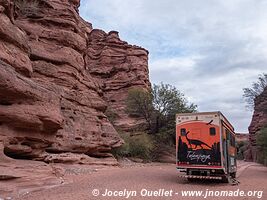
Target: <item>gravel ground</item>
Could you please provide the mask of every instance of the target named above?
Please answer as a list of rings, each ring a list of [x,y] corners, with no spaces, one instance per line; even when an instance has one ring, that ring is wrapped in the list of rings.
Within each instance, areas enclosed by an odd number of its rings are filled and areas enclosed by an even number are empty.
[[[78,173],[72,175],[68,175],[64,184],[58,187],[32,192],[19,197],[16,199],[35,200],[89,200],[108,199],[112,200],[117,199],[127,199],[127,191],[131,195],[128,199],[161,199],[165,200],[174,199],[204,199],[205,195],[201,197],[183,197],[181,193],[183,190],[194,191],[198,190],[203,191],[204,195],[206,191],[232,191],[243,190],[246,195],[248,191],[263,191],[261,199],[267,199],[267,168],[258,164],[241,162],[239,163],[238,178],[241,184],[234,186],[229,184],[212,181],[206,181],[188,182],[186,179],[177,177],[180,174],[176,169],[174,164],[159,164],[137,165],[118,168],[114,167],[97,169],[92,172],[84,170],[77,170]],[[208,197],[205,199],[259,199],[261,193],[255,192],[255,196],[237,197]],[[101,195],[105,193],[106,189],[113,192],[116,191],[121,191],[121,197],[115,196],[105,197]],[[148,197],[141,197],[141,190],[145,196],[145,191],[157,191],[159,196]],[[93,196],[92,191],[96,193],[99,192],[99,196]]]

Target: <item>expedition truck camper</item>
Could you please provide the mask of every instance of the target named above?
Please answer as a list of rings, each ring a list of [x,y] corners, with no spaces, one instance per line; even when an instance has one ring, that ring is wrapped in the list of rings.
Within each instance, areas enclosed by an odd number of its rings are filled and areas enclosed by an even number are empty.
[[[189,180],[197,178],[204,179],[220,179],[226,182],[229,182],[231,178],[235,178],[237,169],[236,164],[236,158],[235,135],[233,126],[229,122],[223,115],[221,112],[204,112],[200,113],[184,113],[176,115],[176,166],[178,170],[187,173],[182,177],[186,177]]]

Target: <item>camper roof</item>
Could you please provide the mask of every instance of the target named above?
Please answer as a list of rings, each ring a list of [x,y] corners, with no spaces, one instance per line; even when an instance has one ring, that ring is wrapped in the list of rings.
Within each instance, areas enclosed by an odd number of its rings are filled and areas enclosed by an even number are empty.
[[[212,112],[203,112],[187,113],[182,113],[176,114],[176,118],[178,116],[187,116],[202,115],[206,115],[217,114],[217,115],[222,117],[223,121],[225,121],[225,123],[229,125],[232,129],[234,132],[234,128],[233,126],[227,119],[220,111],[214,111]]]

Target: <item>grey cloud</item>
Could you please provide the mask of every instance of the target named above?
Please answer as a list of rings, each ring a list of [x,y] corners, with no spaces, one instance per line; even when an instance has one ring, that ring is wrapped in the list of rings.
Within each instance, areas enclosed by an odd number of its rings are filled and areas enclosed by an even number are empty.
[[[219,109],[225,113],[236,127],[237,131],[246,131],[250,121],[252,113],[246,110],[242,97],[242,88],[249,87],[251,83],[257,79],[257,75],[267,70],[267,28],[266,24],[267,18],[267,1],[261,0],[207,0],[203,1],[195,0],[134,0],[81,0],[80,14],[89,21],[93,23],[94,27],[106,30],[119,30],[122,39],[134,44],[140,45],[150,50],[150,77],[153,83],[165,82],[174,85],[188,96],[188,98],[198,104],[200,111],[213,110]]]

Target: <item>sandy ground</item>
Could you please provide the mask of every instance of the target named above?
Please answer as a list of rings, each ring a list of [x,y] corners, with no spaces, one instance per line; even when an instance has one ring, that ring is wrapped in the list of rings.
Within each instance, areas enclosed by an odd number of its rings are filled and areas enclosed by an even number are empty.
[[[200,197],[182,197],[182,191],[187,190],[193,191],[198,190],[205,192],[207,191],[232,191],[243,190],[246,195],[248,191],[263,191],[261,199],[267,199],[267,168],[258,164],[241,162],[239,165],[238,175],[239,185],[233,186],[229,184],[212,181],[206,181],[188,182],[186,179],[177,177],[181,173],[177,171],[174,164],[157,164],[135,165],[124,165],[124,167],[107,167],[96,169],[77,168],[69,168],[67,173],[64,177],[64,182],[62,185],[22,194],[19,197],[11,199],[36,200],[76,200],[121,199],[171,199],[204,199],[204,196]],[[255,196],[237,197],[208,197],[205,199],[259,199],[261,193],[255,192]],[[159,196],[147,197],[141,197],[141,190],[144,196],[146,190],[159,192]],[[112,192],[112,196],[104,197],[105,191],[107,190]],[[114,191],[122,191],[120,196],[115,196]],[[99,196],[94,196],[92,192],[98,193],[99,191]],[[127,198],[127,192],[123,192],[127,190],[131,197]]]

